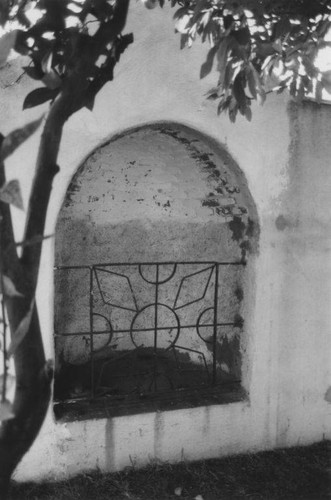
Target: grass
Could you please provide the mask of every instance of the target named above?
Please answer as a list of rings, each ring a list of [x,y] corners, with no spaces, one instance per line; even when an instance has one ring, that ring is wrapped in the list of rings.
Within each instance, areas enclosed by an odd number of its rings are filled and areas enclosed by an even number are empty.
[[[143,469],[128,468],[121,472],[109,474],[95,472],[80,475],[62,482],[54,483],[12,483],[12,500],[173,500],[219,500],[244,499],[291,500],[297,499],[314,500],[331,499],[331,442],[324,441],[311,446],[286,449],[190,463],[181,462],[175,465],[164,463],[154,463]]]

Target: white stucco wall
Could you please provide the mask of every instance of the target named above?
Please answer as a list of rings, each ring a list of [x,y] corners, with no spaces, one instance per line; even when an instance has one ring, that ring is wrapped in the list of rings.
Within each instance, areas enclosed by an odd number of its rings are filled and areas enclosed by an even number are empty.
[[[61,170],[55,181],[47,223],[47,234],[54,233],[57,216],[70,181],[81,162],[100,144],[125,129],[157,121],[175,121],[201,131],[225,146],[243,171],[257,208],[261,228],[259,253],[254,262],[255,279],[251,284],[255,298],[249,323],[246,327],[249,340],[245,359],[249,401],[224,405],[72,423],[56,423],[50,410],[37,440],[18,468],[16,478],[20,480],[59,477],[97,467],[103,470],[117,470],[133,462],[141,466],[154,458],[171,461],[209,457],[276,447],[310,443],[330,436],[331,404],[324,399],[331,382],[329,323],[331,319],[331,270],[330,247],[331,226],[329,194],[331,190],[331,142],[329,138],[331,107],[306,103],[301,106],[289,105],[285,96],[270,97],[263,108],[254,108],[252,124],[240,118],[234,126],[226,117],[217,117],[214,104],[204,101],[203,95],[213,83],[212,76],[202,81],[197,80],[206,47],[196,46],[189,50],[179,51],[179,38],[174,35],[170,11],[166,9],[147,11],[138,3],[132,2],[127,31],[134,30],[135,42],[126,52],[117,68],[115,81],[103,89],[97,99],[93,113],[83,110],[69,120],[65,127],[59,163]],[[47,106],[21,113],[22,103],[28,89],[37,86],[24,75],[18,85],[12,84],[20,74],[18,60],[0,71],[1,98],[0,105],[1,132],[5,133],[39,115]],[[46,240],[44,246],[37,298],[47,357],[53,357],[53,240]],[[26,202],[31,183],[38,139],[38,133],[7,161],[8,178],[20,178]],[[23,222],[22,214],[13,208],[17,237],[21,237]]]

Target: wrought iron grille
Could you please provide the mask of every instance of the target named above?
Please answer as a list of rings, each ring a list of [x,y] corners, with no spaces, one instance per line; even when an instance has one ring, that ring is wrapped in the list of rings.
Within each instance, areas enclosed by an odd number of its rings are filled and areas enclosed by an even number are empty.
[[[56,279],[57,293],[62,296],[55,323],[56,351],[60,360],[55,385],[55,398],[62,400],[76,398],[138,398],[152,396],[165,392],[213,386],[231,378],[230,374],[223,370],[219,351],[220,339],[225,328],[240,331],[244,322],[234,307],[230,308],[232,317],[224,319],[224,309],[228,310],[220,292],[220,283],[224,284],[230,270],[245,265],[241,262],[167,262],[159,263],[99,264],[91,266],[64,266],[56,268]],[[225,276],[221,277],[221,270],[225,271]],[[233,300],[233,294],[225,300]]]

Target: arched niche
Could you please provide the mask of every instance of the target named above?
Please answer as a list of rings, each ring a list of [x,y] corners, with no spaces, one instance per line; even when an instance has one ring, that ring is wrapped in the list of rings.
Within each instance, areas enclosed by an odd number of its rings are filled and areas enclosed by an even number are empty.
[[[243,315],[247,259],[258,250],[258,224],[255,206],[242,172],[225,149],[198,132],[178,124],[164,123],[151,125],[128,131],[95,150],[79,168],[68,189],[58,218],[56,230],[55,312],[56,364],[55,398],[59,401],[122,397],[133,406],[142,398],[153,396],[153,401],[164,400],[164,394],[172,393],[178,405],[185,394],[198,389],[201,394],[231,384],[240,384],[242,368],[243,334],[245,326]]]

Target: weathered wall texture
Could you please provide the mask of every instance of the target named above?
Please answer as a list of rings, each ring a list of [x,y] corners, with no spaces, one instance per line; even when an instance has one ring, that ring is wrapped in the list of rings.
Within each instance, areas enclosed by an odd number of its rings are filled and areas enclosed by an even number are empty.
[[[193,260],[216,260],[220,258],[219,246],[222,246],[221,259],[226,260],[241,259],[241,251],[226,223],[236,217],[244,220],[247,226],[250,211],[255,218],[255,207],[248,195],[242,173],[224,150],[223,155],[192,132],[186,131],[175,125],[166,124],[133,131],[109,143],[92,154],[80,169],[70,185],[58,223],[58,237],[56,249],[56,265],[83,265],[101,262],[119,262]]]
[[[217,379],[236,380],[241,379],[240,343],[243,352],[248,341],[240,325],[244,297],[252,298],[253,291],[247,285],[247,267],[242,264],[257,252],[258,224],[256,210],[242,173],[226,151],[192,130],[169,123],[140,128],[116,138],[93,153],[79,169],[70,185],[58,219],[55,242],[56,266],[94,265],[109,263],[115,267],[97,269],[92,281],[93,294],[90,298],[90,269],[58,269],[55,274],[56,383],[54,396],[59,397],[58,388],[77,397],[77,387],[84,394],[85,388],[75,380],[86,370],[86,388],[91,384],[89,360],[92,344],[88,334],[90,330],[90,312],[93,316],[93,332],[110,331],[94,335],[93,349],[98,351],[94,371],[101,372],[103,392],[107,386],[112,394],[122,390],[132,380],[130,393],[148,389],[147,379],[153,384],[157,377],[164,388],[194,384],[206,384],[208,372],[218,371]],[[136,347],[145,348],[145,361],[155,342],[153,331],[131,333],[131,328],[147,328],[157,324],[161,327],[173,325],[173,329],[158,330],[156,345],[160,348],[158,360],[160,374],[155,376],[155,370],[142,365]],[[231,263],[218,267],[217,322],[228,324],[218,327],[213,349],[213,328],[200,326],[204,332],[201,338],[193,325],[213,322],[215,272],[196,262]],[[159,266],[161,285],[157,287],[158,312],[155,317],[155,289],[147,282],[155,281],[155,268],[144,265],[138,273],[137,263],[176,262],[181,264]],[[189,376],[186,365],[186,383],[177,368],[178,357],[192,363]],[[119,374],[121,360],[134,365],[124,372]],[[162,376],[161,364],[166,360],[170,363],[167,376]],[[106,373],[106,365],[115,377]],[[217,364],[213,368],[213,353]],[[69,376],[72,380],[64,387]],[[122,375],[122,381],[115,375]]]
[[[189,51],[179,51],[169,11],[156,9],[148,12],[138,3],[132,2],[128,30],[135,30],[135,44],[128,49],[116,71],[115,81],[100,93],[93,113],[84,110],[68,121],[65,128],[60,159],[61,172],[57,177],[47,223],[47,233],[54,233],[57,217],[71,179],[85,158],[101,144],[127,129],[155,122],[177,122],[203,133],[221,143],[235,160],[244,174],[257,209],[260,226],[259,252],[252,262],[248,285],[252,291],[251,300],[246,303],[249,320],[246,325],[247,346],[244,358],[245,386],[249,393],[249,401],[217,406],[84,422],[56,423],[50,410],[39,437],[18,468],[16,479],[58,477],[97,467],[103,470],[115,470],[130,464],[130,460],[141,466],[156,457],[161,460],[195,459],[297,444],[304,444],[330,437],[331,406],[327,396],[331,382],[329,327],[330,322],[331,280],[330,239],[331,143],[329,139],[331,108],[308,103],[301,105],[288,104],[284,96],[271,97],[263,108],[254,108],[252,124],[239,119],[233,126],[226,117],[217,118],[214,106],[204,101],[202,96],[212,84],[212,76],[202,82],[198,80],[199,68],[207,47],[196,46]],[[20,113],[24,95],[33,84],[23,77],[18,85],[10,85],[21,74],[15,61],[0,73],[2,92],[0,108],[2,134],[41,113],[40,109]],[[53,275],[54,255],[53,242],[48,239],[45,243],[37,298],[48,356],[53,357],[53,308],[54,298]],[[25,200],[32,178],[38,136],[23,146],[8,162],[8,177],[23,179]],[[22,215],[14,212],[17,235],[21,237]]]

